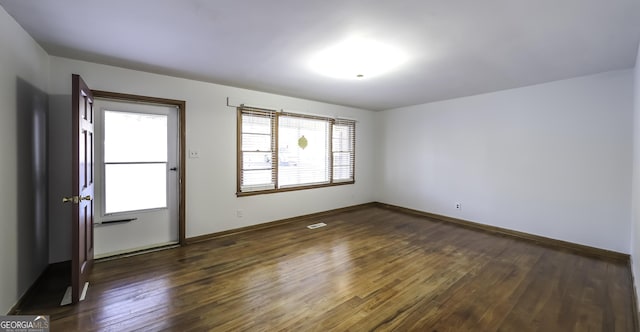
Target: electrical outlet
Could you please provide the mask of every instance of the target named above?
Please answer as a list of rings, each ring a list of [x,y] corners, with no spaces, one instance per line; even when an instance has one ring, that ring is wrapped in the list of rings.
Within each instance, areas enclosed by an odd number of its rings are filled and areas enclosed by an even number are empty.
[[[457,210],[461,210],[461,203],[457,202],[455,204],[455,209]]]
[[[200,156],[199,150],[197,149],[190,149],[189,152],[189,158],[199,158]]]
[[[242,218],[243,216],[243,212],[242,210],[238,210],[236,211],[236,215],[238,218]]]

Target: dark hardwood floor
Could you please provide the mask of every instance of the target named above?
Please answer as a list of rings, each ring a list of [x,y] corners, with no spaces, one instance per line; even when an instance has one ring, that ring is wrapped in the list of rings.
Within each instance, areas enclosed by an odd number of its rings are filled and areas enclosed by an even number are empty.
[[[75,306],[57,307],[65,287],[55,286],[65,279],[51,279],[43,284],[37,295],[27,300],[20,314],[45,314],[51,316],[52,331],[130,331],[134,330],[215,331],[514,331],[635,331],[629,266],[623,263],[585,256],[565,250],[546,247],[530,242],[375,207],[367,208],[220,238],[179,248],[97,263],[94,267],[86,300]],[[306,225],[321,221],[327,223],[327,227],[309,230]]]

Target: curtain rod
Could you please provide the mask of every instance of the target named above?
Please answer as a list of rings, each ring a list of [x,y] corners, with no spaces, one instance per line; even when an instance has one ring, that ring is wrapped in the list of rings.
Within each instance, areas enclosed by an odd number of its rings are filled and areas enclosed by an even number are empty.
[[[254,108],[259,109],[271,111],[276,112],[282,112],[283,110],[281,109],[279,110],[272,107],[268,107],[255,105],[250,105],[242,103],[238,105],[234,105],[230,104],[230,99],[228,96],[226,99],[226,106],[235,108],[242,107]]]
[[[306,112],[294,111],[290,111],[283,109],[277,109],[272,107],[268,107],[255,105],[250,105],[242,103],[238,105],[234,105],[230,104],[230,99],[228,96],[226,99],[226,106],[235,108],[242,107],[252,108],[262,110],[270,111],[278,113],[292,113],[296,114],[312,116],[317,117],[337,119],[344,120],[348,120],[358,122],[358,120],[350,118],[336,116],[336,115],[330,116],[332,115],[316,114]]]

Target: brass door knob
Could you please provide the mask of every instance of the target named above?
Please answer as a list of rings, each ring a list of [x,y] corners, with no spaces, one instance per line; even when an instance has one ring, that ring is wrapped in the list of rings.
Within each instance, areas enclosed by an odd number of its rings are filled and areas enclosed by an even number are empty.
[[[77,204],[79,201],[79,197],[77,196],[71,196],[69,197],[63,197],[62,202],[65,203],[72,203]]]
[[[84,200],[91,201],[92,199],[90,195],[87,195],[83,197],[79,196],[63,197],[62,202],[65,203],[72,203],[77,204],[81,201]]]

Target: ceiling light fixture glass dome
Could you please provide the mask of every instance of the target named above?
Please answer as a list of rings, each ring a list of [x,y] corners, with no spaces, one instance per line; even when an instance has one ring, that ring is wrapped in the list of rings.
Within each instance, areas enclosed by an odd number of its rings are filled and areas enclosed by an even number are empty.
[[[351,37],[346,39],[339,43],[324,49],[312,56],[310,62],[310,67],[316,72],[326,76],[342,79],[365,79],[375,77],[387,73],[396,69],[407,61],[407,55],[398,49],[390,45],[369,38],[355,37]]]

